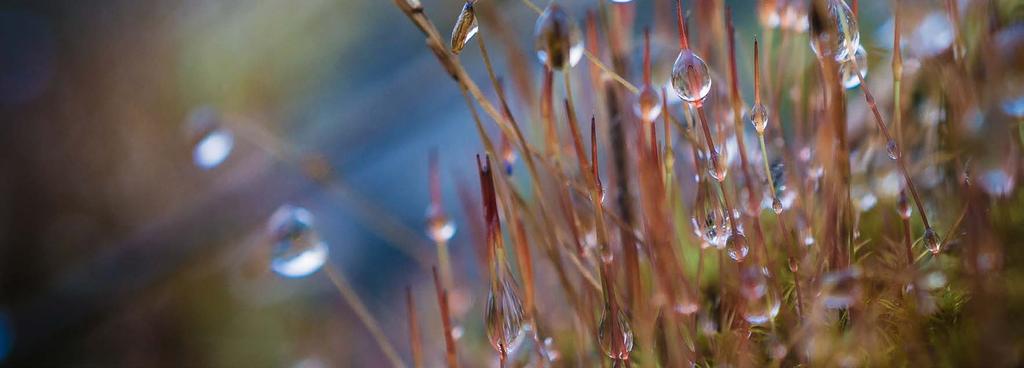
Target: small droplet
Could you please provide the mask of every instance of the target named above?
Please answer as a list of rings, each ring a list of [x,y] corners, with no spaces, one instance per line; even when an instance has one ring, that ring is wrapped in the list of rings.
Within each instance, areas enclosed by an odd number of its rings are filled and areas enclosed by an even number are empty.
[[[794,257],[789,257],[788,262],[789,268],[791,272],[795,273],[799,271],[799,262],[798,258]]]
[[[498,290],[491,289],[488,294],[485,312],[485,320],[487,327],[487,336],[492,347],[502,355],[506,355],[515,348],[521,340],[523,328],[523,310],[521,300],[518,294],[518,289],[515,284],[507,280],[500,280]]]
[[[599,340],[603,353],[610,358],[619,360],[628,359],[634,344],[634,338],[632,329],[628,319],[624,312],[620,309],[613,315],[610,308],[606,307],[599,326]]]
[[[897,205],[897,211],[901,218],[905,220],[909,220],[912,214],[912,208],[909,203],[906,192],[901,190],[899,194]]]
[[[457,19],[451,35],[451,49],[454,54],[459,54],[463,49],[469,40],[478,32],[479,28],[473,5],[474,0],[468,0],[464,5]]]
[[[784,208],[783,209],[783,204],[781,200],[778,197],[774,198],[772,202],[772,206],[773,210],[777,215],[782,213]]]
[[[672,86],[677,95],[683,100],[691,103],[695,103],[703,101],[710,91],[712,81],[710,72],[706,63],[702,59],[689,49],[684,49],[678,55],[673,65],[671,76]]]
[[[935,229],[928,227],[930,228],[926,228],[923,237],[923,241],[925,246],[931,253],[936,255],[940,253],[942,244],[940,242],[938,235],[934,230]]]
[[[890,159],[894,160],[898,160],[901,155],[898,145],[894,139],[890,139],[887,143],[887,152]]]
[[[654,122],[660,115],[663,109],[661,96],[658,91],[648,85],[645,85],[634,103],[634,113],[645,122]]]
[[[582,57],[584,51],[581,31],[575,21],[557,4],[550,4],[538,18],[535,25],[535,50],[540,61],[554,70],[562,70],[568,67],[574,67]]]
[[[728,238],[726,246],[728,256],[732,259],[738,262],[744,260],[747,255],[748,255],[749,249],[746,237],[739,233],[733,233]]]
[[[720,250],[725,247],[731,227],[725,212],[716,196],[714,196],[709,183],[707,180],[702,180],[699,184],[694,214],[692,221],[695,232],[704,242]]]
[[[778,295],[774,290],[769,290],[762,295],[753,299],[747,299],[742,312],[744,318],[747,322],[755,325],[759,325],[767,323],[771,321],[778,315],[781,305],[781,300]]]
[[[819,44],[829,48],[826,52],[838,61],[844,61],[853,56],[860,44],[860,36],[856,18],[847,4],[842,0],[827,0],[826,8],[823,15],[812,9],[810,16],[810,25],[812,33],[810,44],[813,51],[820,57],[824,57],[823,50],[819,50]],[[817,18],[822,15],[828,16],[829,20]],[[835,28],[831,30],[823,28],[830,25]],[[836,39],[832,39],[834,32]]]
[[[220,112],[210,106],[204,106],[196,109],[191,113],[186,124],[186,133],[193,146],[193,161],[196,166],[204,170],[215,168],[225,161],[232,151],[234,143],[234,136],[222,123]]]
[[[860,296],[861,290],[859,280],[861,273],[858,267],[854,266],[849,268],[825,274],[822,278],[822,291],[823,303],[826,308],[835,309],[839,309],[846,308],[854,304]]]
[[[436,205],[429,205],[427,211],[427,234],[434,242],[441,243],[446,243],[453,237],[456,232],[456,224]]]
[[[312,214],[304,208],[288,205],[284,205],[275,211],[268,222],[267,229],[269,236],[273,242],[271,269],[281,276],[289,278],[297,278],[309,275],[317,271],[325,264],[328,253],[328,247],[319,237],[314,228],[314,219]]]
[[[865,78],[867,77],[868,69],[867,52],[861,44],[854,54],[854,59],[844,60],[840,66],[840,78],[845,89],[852,89],[858,87],[861,83],[861,77]],[[859,70],[860,76],[857,75]]]
[[[766,128],[768,121],[769,116],[767,108],[762,104],[758,103],[753,106],[749,114],[751,122],[758,134],[763,134]]]

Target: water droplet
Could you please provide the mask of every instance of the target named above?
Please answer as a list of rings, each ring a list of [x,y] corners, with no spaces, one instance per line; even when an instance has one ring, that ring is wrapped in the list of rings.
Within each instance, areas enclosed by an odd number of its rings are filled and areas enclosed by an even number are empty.
[[[826,8],[823,14],[812,9],[810,16],[810,24],[813,35],[810,44],[813,51],[820,57],[824,57],[823,50],[819,50],[819,44],[829,48],[826,52],[838,61],[844,61],[851,57],[860,45],[860,36],[856,19],[848,5],[842,0],[827,0]],[[825,14],[830,19],[814,19]],[[823,28],[831,25],[836,28],[829,30]],[[832,39],[834,32],[836,39]]]
[[[619,313],[612,314],[610,308],[606,307],[599,326],[599,340],[602,350],[608,357],[619,360],[628,359],[634,343],[634,336],[628,318],[621,309],[617,311]]]
[[[742,312],[743,317],[747,322],[755,325],[759,325],[767,323],[771,321],[778,315],[781,305],[781,300],[778,295],[774,290],[770,289],[758,297],[753,299],[747,299]]]
[[[898,160],[901,156],[901,152],[895,140],[891,138],[887,143],[887,152],[890,159],[894,160]]]
[[[778,198],[777,197],[773,199],[772,204],[772,208],[775,214],[781,214],[784,210],[782,201]]]
[[[706,180],[702,180],[699,184],[694,214],[692,221],[696,234],[706,243],[716,248],[721,249],[725,247],[731,228],[725,211],[720,204],[717,197],[713,195],[710,187],[710,183]]]
[[[1014,96],[1008,97],[1004,99],[1001,105],[1002,110],[1008,115],[1013,117],[1017,117],[1019,118],[1024,117],[1024,95],[1019,96]]]
[[[632,0],[612,0],[612,2],[617,3],[624,4],[632,2]]]
[[[931,253],[936,255],[940,253],[942,244],[940,244],[940,240],[937,233],[933,230],[935,229],[928,227],[930,228],[926,228],[923,237],[923,241],[925,246]]]
[[[446,243],[453,237],[456,231],[456,225],[441,209],[439,205],[430,205],[427,209],[427,234],[434,242],[441,243]]]
[[[766,128],[768,121],[769,116],[767,108],[762,104],[754,104],[749,114],[751,122],[758,134],[763,134]]]
[[[557,4],[550,4],[537,19],[534,32],[535,42],[535,50],[540,61],[555,70],[561,70],[567,67],[574,67],[582,57],[584,53],[582,35],[575,21]]]
[[[326,262],[328,251],[326,243],[322,242],[314,228],[314,217],[309,211],[303,208],[289,205],[284,205],[275,211],[268,222],[267,229],[269,235],[273,242],[271,269],[281,276],[289,278],[297,278],[309,275],[320,269]]]
[[[799,268],[799,262],[798,258],[794,257],[789,257],[789,260],[788,258],[789,263],[788,263],[790,271],[794,273],[798,272]]]
[[[758,4],[758,9],[759,21],[762,26],[769,28],[775,28],[779,26],[781,21],[780,4],[774,1],[760,1]]]
[[[681,99],[691,103],[703,101],[710,91],[712,81],[710,72],[706,63],[698,56],[689,49],[684,49],[678,55],[673,65],[671,76],[672,85],[675,92]]]
[[[840,67],[840,77],[844,88],[851,89],[858,87],[861,83],[861,77],[867,78],[868,68],[867,53],[863,46],[859,44],[854,55],[854,59],[843,61]],[[858,69],[860,73],[858,77]]]
[[[897,211],[901,218],[905,220],[909,220],[912,214],[912,208],[910,205],[905,191],[900,191],[898,200],[897,205]]]
[[[473,0],[468,0],[464,5],[457,19],[451,35],[451,49],[454,54],[459,54],[463,49],[469,40],[478,32],[479,28],[473,5]]]
[[[506,355],[517,346],[521,339],[523,328],[523,311],[521,300],[518,294],[518,290],[514,283],[507,280],[500,280],[497,290],[491,289],[488,295],[485,313],[485,320],[487,327],[487,335],[492,347],[502,355]]]
[[[861,272],[858,267],[854,266],[849,268],[828,273],[822,277],[822,291],[823,303],[826,308],[835,309],[840,309],[848,307],[855,303],[860,296],[861,291],[859,281]]]
[[[742,296],[748,299],[755,299],[764,295],[768,291],[766,275],[757,267],[749,266],[741,269],[740,274],[740,292]]]
[[[855,207],[861,212],[866,212],[872,209],[877,203],[878,199],[872,191],[864,185],[858,185],[854,184],[851,189],[851,196]]]
[[[660,115],[663,109],[661,96],[658,91],[654,89],[649,85],[645,85],[634,103],[634,113],[645,122],[654,122]]]
[[[726,248],[728,256],[735,261],[743,261],[748,254],[749,249],[746,237],[739,233],[734,233],[728,237]]]
[[[188,138],[193,145],[193,162],[200,168],[205,170],[215,168],[225,161],[232,151],[234,143],[234,135],[222,125],[222,118],[219,111],[211,107],[205,106],[193,110],[188,119],[186,126]]]

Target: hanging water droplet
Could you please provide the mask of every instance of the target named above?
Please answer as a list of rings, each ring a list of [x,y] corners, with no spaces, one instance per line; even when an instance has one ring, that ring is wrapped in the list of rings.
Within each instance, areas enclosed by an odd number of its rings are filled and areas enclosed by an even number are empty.
[[[898,160],[901,155],[898,145],[894,139],[890,139],[887,143],[887,152],[890,159],[894,160]]]
[[[557,4],[550,4],[537,19],[534,32],[535,42],[535,50],[540,61],[555,70],[562,70],[567,67],[574,67],[583,56],[584,51],[581,31],[575,21]]]
[[[732,259],[738,262],[744,260],[747,255],[748,255],[749,249],[746,237],[739,233],[733,233],[728,238],[726,247],[728,256]]]
[[[634,103],[634,113],[645,122],[654,122],[660,115],[663,108],[660,93],[649,85],[645,85],[641,91]]]
[[[223,163],[230,154],[234,144],[234,135],[222,125],[221,116],[217,110],[207,105],[196,109],[191,113],[186,124],[186,133],[190,142],[193,146],[193,162],[200,168],[206,170],[214,168]]]
[[[454,54],[458,54],[462,51],[469,40],[478,32],[479,28],[477,21],[473,4],[476,0],[468,0],[464,5],[457,19],[451,35],[451,49]]]
[[[899,198],[897,204],[897,211],[903,220],[909,220],[912,214],[912,209],[909,204],[906,192],[901,190],[899,194]]]
[[[491,289],[488,295],[485,312],[485,320],[487,327],[487,335],[492,347],[502,355],[507,355],[520,342],[523,329],[523,310],[521,300],[518,294],[518,290],[514,283],[507,280],[500,280],[497,290]]]
[[[778,315],[781,305],[781,300],[778,295],[774,290],[770,289],[758,297],[753,299],[747,299],[742,312],[743,318],[749,323],[756,325],[766,324],[771,321]]]
[[[826,308],[835,309],[839,309],[846,308],[854,304],[860,296],[861,290],[859,280],[861,273],[859,267],[854,266],[845,269],[828,273],[822,277],[822,291],[823,303]]]
[[[731,228],[730,224],[726,216],[726,212],[722,207],[717,197],[713,195],[710,184],[707,180],[702,180],[699,184],[697,198],[695,204],[694,216],[692,221],[695,227],[696,234],[706,243],[716,248],[721,249],[725,247]]]
[[[766,128],[768,121],[769,116],[767,108],[762,104],[758,103],[753,106],[749,113],[750,118],[751,122],[758,134],[763,134]]]
[[[439,205],[432,204],[427,207],[427,234],[434,242],[441,243],[447,243],[454,235],[456,231],[456,225],[443,211]]]
[[[633,348],[634,340],[633,332],[627,316],[620,308],[615,314],[611,313],[610,307],[606,307],[599,326],[599,341],[601,348],[605,355],[613,359],[619,360],[628,359]]]
[[[710,91],[712,81],[710,72],[707,65],[702,59],[689,49],[684,49],[678,55],[673,65],[671,76],[672,86],[677,95],[683,100],[691,103],[695,103],[703,101]]]
[[[314,228],[314,219],[312,214],[304,208],[288,205],[284,205],[275,211],[267,223],[267,230],[270,238],[273,242],[271,269],[276,273],[284,277],[295,278],[307,276],[317,271],[325,264],[328,253],[328,246],[322,242]]]
[[[782,202],[779,198],[778,199],[777,197],[773,199],[772,204],[772,208],[775,214],[781,214],[784,210]]]
[[[863,46],[859,45],[854,54],[854,58],[843,61],[839,68],[840,70],[840,77],[844,88],[850,89],[858,87],[861,83],[861,78],[866,78],[868,71],[867,53]],[[859,70],[860,76],[857,75]]]
[[[942,244],[940,242],[938,235],[933,228],[929,227],[925,229],[923,237],[923,242],[926,247],[932,254],[936,255],[940,253]]]
[[[740,294],[747,299],[755,299],[764,295],[768,290],[766,275],[757,267],[750,266],[746,267],[743,267],[740,272]]]
[[[857,21],[848,5],[842,0],[826,0],[826,7],[822,12],[812,8],[810,16],[810,25],[812,33],[810,44],[813,51],[820,57],[825,57],[826,50],[819,50],[819,44],[828,48],[826,53],[838,61],[844,61],[853,56],[860,44],[860,38]],[[824,28],[828,26],[835,27],[830,30]],[[822,19],[821,16],[827,16],[829,19]],[[811,4],[818,4],[816,1]]]
[[[518,158],[517,154],[515,152],[510,145],[504,145],[502,149],[502,159],[505,169],[507,175],[512,175],[514,166]]]

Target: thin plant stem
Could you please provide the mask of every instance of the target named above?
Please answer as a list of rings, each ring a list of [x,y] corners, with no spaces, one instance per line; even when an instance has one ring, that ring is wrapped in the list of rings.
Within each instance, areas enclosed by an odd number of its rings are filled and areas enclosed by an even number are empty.
[[[405,363],[401,360],[392,344],[390,343],[377,322],[369,312],[361,300],[358,295],[344,277],[331,263],[324,266],[324,271],[332,283],[342,296],[345,301],[368,330],[393,367],[406,367]]]

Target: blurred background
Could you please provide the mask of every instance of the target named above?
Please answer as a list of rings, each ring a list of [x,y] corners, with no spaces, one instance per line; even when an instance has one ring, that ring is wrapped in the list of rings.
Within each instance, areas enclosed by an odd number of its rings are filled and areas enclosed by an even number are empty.
[[[323,272],[290,280],[269,272],[267,221],[280,205],[302,206],[313,214],[320,237],[331,248],[327,262],[347,278],[403,356],[407,356],[404,287],[411,284],[423,309],[421,321],[426,331],[438,330],[428,268],[435,262],[434,247],[423,232],[428,201],[428,151],[438,150],[443,204],[459,228],[450,245],[456,270],[474,295],[483,295],[483,286],[472,288],[486,274],[475,267],[476,248],[459,195],[460,184],[475,202],[478,192],[473,155],[483,151],[461,94],[425,46],[421,34],[389,0],[100,0],[92,1],[6,1],[0,4],[0,267],[0,366],[255,367],[383,366],[387,360]],[[518,0],[493,2],[529,50],[535,15]],[[443,34],[449,31],[463,3],[459,0],[424,0],[423,5]],[[887,4],[861,4],[865,44],[888,17]],[[737,35],[753,35],[757,27],[753,1],[728,2],[737,10]],[[487,78],[475,49],[464,61],[479,82]],[[651,3],[637,1],[637,28],[650,23]],[[579,20],[590,1],[562,1]],[[470,313],[464,333],[483,335],[481,322]],[[479,309],[483,301],[463,296],[454,308]],[[504,70],[500,47],[492,47],[497,69]],[[432,357],[441,342],[428,336],[425,340]],[[871,64],[888,65],[888,54],[878,53]]]

